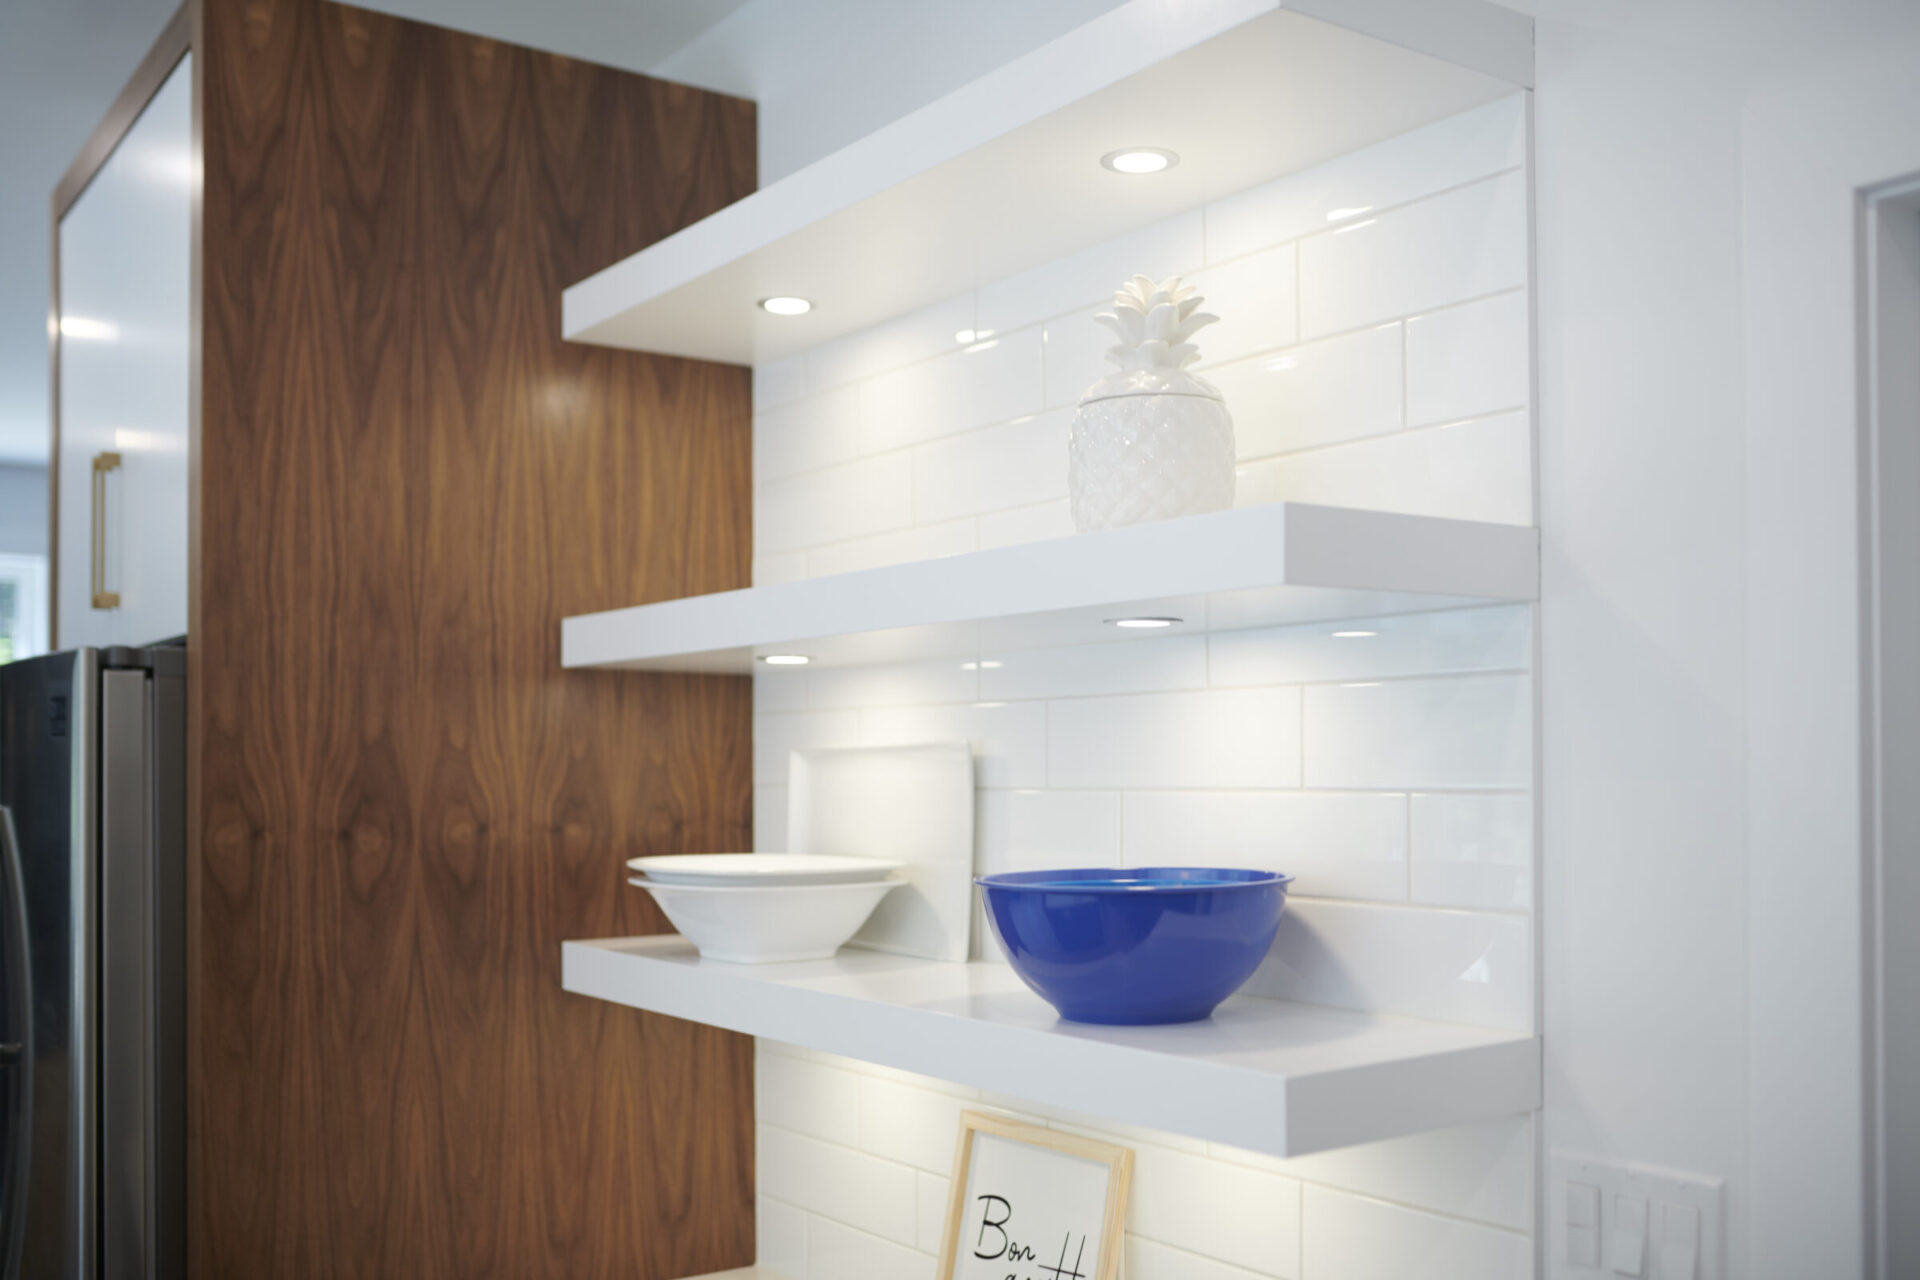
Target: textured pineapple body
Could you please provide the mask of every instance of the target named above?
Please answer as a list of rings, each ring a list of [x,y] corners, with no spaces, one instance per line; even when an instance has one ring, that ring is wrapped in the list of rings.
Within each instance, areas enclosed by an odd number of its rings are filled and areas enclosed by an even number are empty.
[[[1084,532],[1230,508],[1234,501],[1236,453],[1231,417],[1221,400],[1195,394],[1122,394],[1080,404],[1069,440],[1070,511],[1077,530]]]

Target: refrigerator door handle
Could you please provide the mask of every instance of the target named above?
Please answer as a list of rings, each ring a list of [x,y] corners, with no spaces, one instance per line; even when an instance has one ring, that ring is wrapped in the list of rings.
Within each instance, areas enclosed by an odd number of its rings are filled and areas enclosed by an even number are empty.
[[[15,1111],[8,1119],[9,1149],[5,1152],[0,1181],[6,1199],[0,1205],[0,1278],[15,1280],[19,1276],[24,1238],[26,1202],[32,1156],[31,1133],[34,1061],[33,1040],[31,954],[28,942],[24,875],[12,811],[0,804],[0,856],[4,856],[4,888],[15,917],[9,922],[5,966],[13,984],[12,1005],[22,1020],[20,1042],[1,1045],[0,1069],[10,1069],[18,1078],[7,1082],[9,1096],[15,1100]]]

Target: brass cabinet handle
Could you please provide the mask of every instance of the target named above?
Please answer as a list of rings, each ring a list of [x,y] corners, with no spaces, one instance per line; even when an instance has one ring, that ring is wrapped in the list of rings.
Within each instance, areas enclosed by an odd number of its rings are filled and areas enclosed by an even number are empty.
[[[105,494],[107,474],[120,468],[122,461],[121,453],[110,451],[96,454],[92,460],[91,521],[91,575],[90,579],[92,608],[98,610],[116,609],[120,604],[120,594],[105,589],[106,531]]]

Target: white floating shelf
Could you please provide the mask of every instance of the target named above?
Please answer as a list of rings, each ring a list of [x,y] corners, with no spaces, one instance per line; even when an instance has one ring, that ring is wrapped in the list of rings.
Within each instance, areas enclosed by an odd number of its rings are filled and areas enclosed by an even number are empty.
[[[1133,0],[1093,21],[574,285],[563,294],[563,333],[568,339],[738,364],[770,361],[1024,270],[1204,203],[1471,108],[1532,81],[1532,19],[1485,0]],[[1100,167],[1100,156],[1131,145],[1170,148],[1180,164],[1150,177],[1118,175]],[[805,296],[817,305],[806,317],[778,318],[760,312],[756,300],[778,294]]]
[[[1078,643],[1395,614],[1478,603],[1526,601],[1538,596],[1538,534],[1526,527],[1287,503],[1279,503],[807,580],[706,595],[567,618],[561,626],[564,666],[747,673],[758,654],[794,651],[824,667],[983,655]],[[1158,615],[1181,619],[1170,631],[1124,631],[1107,624],[1110,618]]]
[[[1205,1022],[1159,1027],[1100,1027],[1063,1022],[1004,965],[943,963],[850,949],[829,960],[767,965],[739,965],[704,960],[678,935],[564,943],[563,984],[570,992],[979,1087],[1116,1120],[1286,1157],[1538,1109],[1540,1101],[1540,1048],[1528,1034],[1236,996]]]

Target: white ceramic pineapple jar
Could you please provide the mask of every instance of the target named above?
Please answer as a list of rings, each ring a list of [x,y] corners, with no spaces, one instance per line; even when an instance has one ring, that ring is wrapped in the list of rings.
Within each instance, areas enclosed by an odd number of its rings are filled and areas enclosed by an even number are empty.
[[[1116,294],[1114,309],[1097,317],[1121,338],[1107,353],[1120,369],[1090,386],[1080,400],[1069,443],[1070,513],[1081,532],[1229,508],[1234,501],[1236,452],[1231,418],[1219,390],[1184,368],[1199,358],[1190,336],[1218,317],[1198,311],[1202,299],[1177,276],[1158,283],[1137,275]]]

